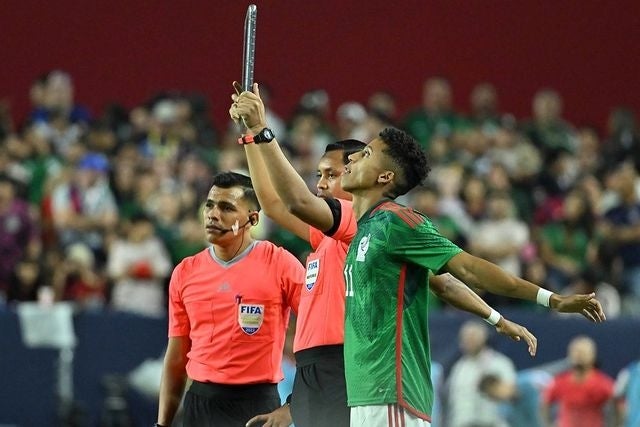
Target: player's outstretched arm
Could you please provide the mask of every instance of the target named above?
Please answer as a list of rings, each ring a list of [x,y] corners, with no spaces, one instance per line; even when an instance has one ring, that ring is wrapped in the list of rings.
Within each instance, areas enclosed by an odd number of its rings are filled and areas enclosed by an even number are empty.
[[[443,269],[470,286],[483,289],[495,294],[532,301],[558,311],[566,313],[578,313],[594,322],[601,322],[606,320],[601,304],[595,297],[594,293],[588,294],[563,296],[553,293],[525,280],[509,274],[496,265],[481,258],[476,257],[465,252],[461,252],[449,260]]]
[[[273,427],[289,427],[292,423],[292,418],[290,412],[289,404],[286,404],[281,407],[275,410],[268,414],[264,414],[258,415],[252,418],[246,423],[245,427],[260,427],[264,426]]]
[[[309,191],[307,185],[284,155],[276,139],[271,142],[257,145],[268,171],[269,176],[274,187],[284,204],[291,213],[306,223],[323,231],[329,230],[333,225],[333,214],[326,202]],[[258,84],[254,83],[252,92],[247,91],[232,95],[233,103],[230,112],[232,118],[242,118],[251,133],[256,134],[267,127],[265,109],[264,105],[260,97]]]
[[[537,345],[537,338],[524,327],[505,318],[492,308],[478,295],[468,287],[450,274],[446,273],[441,275],[431,277],[429,282],[431,290],[439,297],[450,305],[478,316],[482,318],[495,327],[497,332],[501,334],[509,337],[516,341],[524,340],[528,346],[528,350],[531,356],[536,355]]]

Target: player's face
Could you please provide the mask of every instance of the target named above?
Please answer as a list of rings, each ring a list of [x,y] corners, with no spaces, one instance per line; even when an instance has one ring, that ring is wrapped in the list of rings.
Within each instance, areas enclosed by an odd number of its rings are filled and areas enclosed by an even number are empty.
[[[386,147],[384,143],[381,139],[377,138],[372,141],[362,150],[356,153],[349,155],[350,162],[345,166],[345,173],[342,178],[342,188],[346,191],[353,193],[356,190],[366,190],[375,187],[378,182],[378,178],[380,174],[388,170],[384,165],[389,163],[387,156],[383,151]]]
[[[207,240],[211,243],[222,244],[225,242],[233,242],[238,239],[243,237],[251,211],[247,202],[243,197],[243,191],[241,187],[221,188],[213,186],[208,195],[203,211],[204,226]],[[232,232],[237,227],[237,233]]]
[[[317,184],[317,197],[331,197],[349,200],[351,199],[351,195],[342,189],[341,180],[345,170],[345,166],[343,162],[343,150],[335,150],[327,153],[319,160],[317,175],[318,179]]]

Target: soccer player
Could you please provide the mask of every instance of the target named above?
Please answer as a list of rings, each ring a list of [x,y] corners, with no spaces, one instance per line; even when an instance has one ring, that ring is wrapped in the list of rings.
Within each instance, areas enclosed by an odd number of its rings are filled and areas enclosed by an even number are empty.
[[[427,321],[428,280],[430,273],[448,272],[467,284],[506,296],[536,301],[559,311],[580,313],[592,321],[604,321],[604,313],[594,294],[560,296],[524,280],[508,274],[493,264],[465,252],[437,233],[428,218],[393,201],[395,197],[404,194],[425,179],[429,170],[426,157],[415,140],[398,129],[386,129],[360,152],[350,155],[350,161],[342,178],[342,188],[353,194],[353,209],[358,222],[358,230],[348,251],[344,269],[346,291],[345,362],[348,402],[351,409],[351,425],[395,425],[399,419],[407,426],[417,425],[428,426],[434,391],[429,381],[430,360]],[[253,99],[260,95],[254,85],[254,93],[246,92],[234,97],[231,116],[244,119],[252,133],[259,136],[261,123],[247,122],[251,110],[257,108]]]
[[[318,166],[317,197],[308,191],[306,184],[291,165],[279,148],[274,135],[258,131],[265,128],[264,108],[258,95],[231,108],[230,113],[235,118],[242,113],[246,123],[256,123],[256,135],[243,137],[239,141],[245,147],[251,176],[257,196],[266,214],[279,224],[311,243],[314,252],[308,257],[305,285],[302,290],[294,346],[297,368],[290,408],[296,426],[349,426],[349,412],[346,402],[343,347],[344,337],[344,312],[345,290],[342,269],[348,246],[357,228],[350,201],[351,195],[342,190],[340,182],[348,155],[364,148],[365,144],[359,141],[347,140],[329,144]],[[475,293],[449,275],[432,279],[431,285],[435,293],[451,304],[486,318],[493,312]],[[517,339],[523,338],[529,345],[531,353],[535,353],[536,339],[524,328],[498,316],[495,320],[498,331]],[[249,422],[267,421],[280,425],[290,425],[289,404],[270,414],[256,417]]]
[[[562,312],[580,313],[592,321],[605,320],[601,305],[594,294],[560,296],[522,279],[511,275],[488,261],[468,254],[438,233],[426,217],[392,200],[424,181],[430,169],[417,141],[401,130],[386,128],[362,151],[351,156],[342,180],[342,187],[353,194],[353,208],[358,221],[358,231],[348,252],[344,269],[347,296],[345,332],[345,368],[352,425],[387,425],[396,415],[408,426],[429,426],[433,396],[432,386],[423,380],[429,373],[429,338],[426,319],[427,290],[421,284],[430,272],[448,272],[465,283],[497,294],[534,301]]]
[[[225,171],[215,176],[203,210],[204,228],[210,247],[191,257],[186,258],[174,269],[169,286],[169,336],[161,384],[157,426],[170,426],[181,400],[187,378],[192,382],[184,399],[184,426],[239,426],[257,414],[271,411],[281,406],[276,384],[282,379],[281,364],[285,334],[291,309],[297,310],[304,273],[303,267],[293,255],[269,242],[252,240],[250,228],[258,223],[260,206],[248,176]]]

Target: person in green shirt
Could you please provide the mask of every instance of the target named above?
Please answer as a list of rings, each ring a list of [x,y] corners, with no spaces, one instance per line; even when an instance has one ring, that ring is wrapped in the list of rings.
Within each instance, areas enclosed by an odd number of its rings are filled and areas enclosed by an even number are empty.
[[[353,194],[353,209],[358,222],[358,229],[347,254],[344,269],[346,293],[345,348],[345,370],[348,404],[351,408],[351,425],[389,425],[390,421],[402,418],[405,426],[429,426],[434,392],[430,381],[430,358],[428,324],[428,278],[430,274],[449,273],[466,284],[505,296],[533,301],[561,312],[580,313],[593,322],[603,321],[605,316],[595,294],[561,296],[507,273],[494,264],[469,254],[438,233],[429,218],[392,200],[413,188],[425,179],[430,169],[425,155],[415,139],[400,129],[386,128],[360,152],[350,155],[342,181],[343,189]]]
[[[429,381],[430,367],[427,306],[430,274],[448,273],[469,279],[468,284],[493,292],[518,298],[537,300],[542,304],[567,312],[580,312],[596,322],[605,319],[600,304],[592,295],[559,296],[528,282],[509,276],[493,264],[467,254],[445,238],[438,234],[427,217],[392,201],[394,197],[404,194],[425,178],[428,171],[426,159],[415,140],[398,129],[387,129],[361,151],[348,156],[350,161],[342,175],[343,189],[352,193],[355,218],[359,219],[357,232],[349,247],[344,269],[346,309],[344,355],[348,402],[351,409],[351,425],[398,425],[400,417],[406,426],[429,424],[434,389]],[[230,115],[235,120],[242,118],[252,136],[241,139],[242,143],[260,137],[257,146],[265,158],[270,179],[278,189],[292,191],[305,201],[304,205],[319,205],[330,226],[333,216],[326,203],[312,196],[303,197],[308,191],[304,185],[293,186],[299,178],[295,172],[287,172],[291,167],[281,155],[277,155],[278,147],[273,136],[264,141],[266,124],[261,113],[258,88],[254,85],[253,91],[234,95]],[[492,309],[487,321],[501,317]]]

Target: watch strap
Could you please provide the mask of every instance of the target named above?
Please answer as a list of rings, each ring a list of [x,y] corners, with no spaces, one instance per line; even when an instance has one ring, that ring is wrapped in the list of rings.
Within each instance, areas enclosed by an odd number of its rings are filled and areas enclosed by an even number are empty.
[[[254,143],[254,136],[250,134],[245,134],[247,135],[243,135],[237,140],[238,144],[243,145]]]

